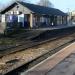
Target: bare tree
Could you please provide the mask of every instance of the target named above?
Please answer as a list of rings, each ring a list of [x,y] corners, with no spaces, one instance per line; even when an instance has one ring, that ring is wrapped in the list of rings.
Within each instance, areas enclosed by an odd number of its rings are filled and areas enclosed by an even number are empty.
[[[48,0],[40,0],[38,3],[38,5],[48,7],[54,7],[54,5]]]

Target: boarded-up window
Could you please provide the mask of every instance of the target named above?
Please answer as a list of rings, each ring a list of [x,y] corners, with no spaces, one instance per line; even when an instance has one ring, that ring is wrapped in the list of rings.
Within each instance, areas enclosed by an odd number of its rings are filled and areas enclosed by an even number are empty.
[[[2,19],[1,22],[5,22],[5,15],[2,15]]]
[[[24,14],[20,14],[19,16],[18,14],[18,22],[21,22],[23,24],[20,26],[24,27]]]
[[[17,24],[18,20],[18,15],[12,15],[13,22],[16,22]]]
[[[6,22],[13,22],[13,15],[6,15]]]
[[[18,22],[24,22],[24,14],[20,14],[19,16],[18,14]]]

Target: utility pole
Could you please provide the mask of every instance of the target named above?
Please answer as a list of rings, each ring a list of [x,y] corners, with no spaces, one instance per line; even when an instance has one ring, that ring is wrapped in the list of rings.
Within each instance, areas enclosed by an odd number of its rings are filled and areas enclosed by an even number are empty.
[[[69,8],[67,8],[68,10],[68,25],[72,25],[72,13]]]

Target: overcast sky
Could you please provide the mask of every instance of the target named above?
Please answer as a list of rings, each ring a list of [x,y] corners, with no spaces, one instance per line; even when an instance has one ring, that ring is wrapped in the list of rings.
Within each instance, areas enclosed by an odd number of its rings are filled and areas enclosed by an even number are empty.
[[[59,9],[65,12],[70,11],[74,11],[75,9],[75,0],[50,0],[54,5],[54,7]],[[12,1],[13,0],[0,0],[0,7],[2,3],[2,5],[5,5]],[[40,0],[28,0],[32,3],[35,3],[39,1]]]

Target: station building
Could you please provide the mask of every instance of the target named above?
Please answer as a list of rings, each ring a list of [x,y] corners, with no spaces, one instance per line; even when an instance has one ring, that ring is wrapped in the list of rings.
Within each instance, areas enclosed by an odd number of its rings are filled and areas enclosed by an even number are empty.
[[[31,4],[19,1],[17,1],[13,3],[9,6],[4,9],[0,12],[0,32],[3,32],[7,29],[14,29],[15,28],[16,29],[21,28],[26,29],[39,28],[42,27],[40,28],[44,27],[48,27],[58,25],[67,25],[67,14],[58,9],[54,8],[51,8],[37,5],[33,4]]]

